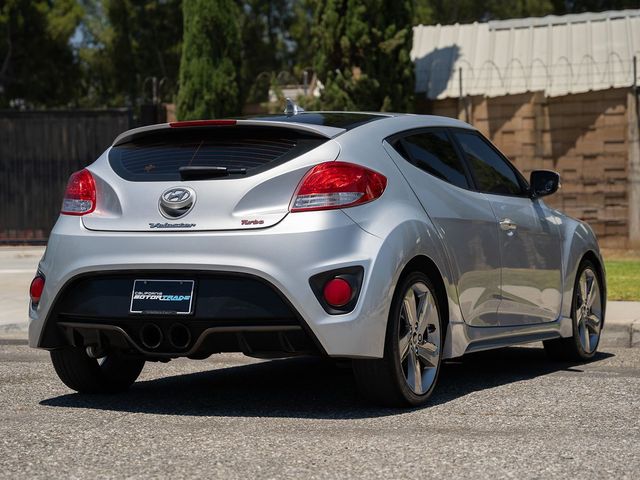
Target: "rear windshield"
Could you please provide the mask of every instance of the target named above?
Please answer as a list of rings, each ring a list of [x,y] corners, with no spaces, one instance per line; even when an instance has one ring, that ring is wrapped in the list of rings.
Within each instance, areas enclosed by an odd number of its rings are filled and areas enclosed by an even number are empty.
[[[243,127],[239,126],[219,127],[211,128],[169,129],[152,132],[113,147],[109,154],[109,160],[114,171],[124,179],[132,181],[180,181],[179,168],[185,166],[200,166],[221,167],[246,169],[244,176],[249,176],[271,168],[307,152],[325,142],[325,138],[285,128],[259,127]],[[233,176],[220,178],[234,178]]]

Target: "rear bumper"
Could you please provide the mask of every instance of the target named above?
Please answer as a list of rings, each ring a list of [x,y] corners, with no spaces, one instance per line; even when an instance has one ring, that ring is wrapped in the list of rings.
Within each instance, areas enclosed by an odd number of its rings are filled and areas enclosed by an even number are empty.
[[[323,353],[321,347],[302,319],[283,296],[271,285],[260,278],[245,274],[216,273],[204,271],[176,271],[146,270],[85,274],[75,277],[62,288],[45,324],[41,339],[41,347],[53,348],[69,344],[80,346],[96,346],[100,349],[107,345],[149,357],[181,357],[204,358],[213,353],[226,352],[242,352],[248,355],[267,357]],[[186,315],[153,313],[137,314],[130,312],[132,285],[139,278],[154,279],[194,280],[195,288],[192,314]],[[151,342],[147,337],[149,332],[156,337]]]
[[[197,343],[215,342],[221,333],[254,332],[261,328],[275,332],[288,332],[282,341],[296,350],[295,339],[286,339],[298,330],[316,349],[333,357],[382,357],[390,292],[388,274],[379,279],[374,273],[383,241],[365,232],[340,210],[289,215],[277,225],[268,229],[237,232],[182,232],[170,233],[96,232],[85,229],[79,218],[62,216],[52,231],[47,249],[39,267],[46,278],[45,289],[37,308],[30,307],[29,344],[34,347],[54,348],[73,339],[73,331],[83,335],[79,324],[105,325],[122,329],[136,343],[135,323],[140,321],[138,317],[130,317],[122,308],[115,314],[96,315],[89,310],[73,310],[81,303],[83,279],[119,275],[131,280],[142,273],[160,278],[167,273],[200,278],[252,278],[268,286],[282,302],[279,307],[269,300],[265,305],[266,316],[239,313],[235,318],[229,318],[228,312],[221,316],[206,314],[192,318],[194,338],[189,348],[177,355],[172,350],[171,356],[198,355],[190,348]],[[309,278],[321,272],[355,265],[364,267],[363,285],[355,309],[348,314],[330,315],[320,305],[309,284]],[[69,288],[81,293],[69,301]],[[161,324],[175,319],[156,318]],[[211,350],[227,351],[212,345]]]

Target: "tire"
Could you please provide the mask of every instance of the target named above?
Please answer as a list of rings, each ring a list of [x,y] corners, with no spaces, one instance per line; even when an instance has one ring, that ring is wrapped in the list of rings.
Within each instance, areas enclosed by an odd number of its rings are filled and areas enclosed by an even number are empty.
[[[598,271],[592,261],[584,259],[580,264],[577,272],[572,299],[571,315],[572,321],[572,337],[549,340],[543,342],[547,355],[554,360],[583,362],[591,359],[595,356],[600,339],[603,320],[603,303],[601,281]]]
[[[365,359],[353,361],[353,368],[356,381],[360,391],[367,399],[375,403],[391,407],[413,407],[425,405],[436,385],[440,369],[443,336],[442,331],[443,324],[433,282],[423,272],[412,272],[401,281],[395,291],[387,324],[383,359]],[[409,318],[414,318],[412,327],[409,323]],[[413,314],[412,304],[415,309]]]
[[[145,361],[140,359],[127,357],[120,353],[115,351],[108,354],[103,358],[99,360],[89,357],[84,347],[75,347],[50,351],[51,358],[55,371],[62,382],[71,389],[81,393],[114,393],[127,390],[136,380],[143,369]]]

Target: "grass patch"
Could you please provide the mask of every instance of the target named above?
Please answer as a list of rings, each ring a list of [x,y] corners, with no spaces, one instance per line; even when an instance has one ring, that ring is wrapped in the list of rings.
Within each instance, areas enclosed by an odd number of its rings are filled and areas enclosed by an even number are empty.
[[[623,258],[612,260],[605,260],[605,264],[607,279],[607,294],[608,300],[640,301],[640,259],[627,258]]]

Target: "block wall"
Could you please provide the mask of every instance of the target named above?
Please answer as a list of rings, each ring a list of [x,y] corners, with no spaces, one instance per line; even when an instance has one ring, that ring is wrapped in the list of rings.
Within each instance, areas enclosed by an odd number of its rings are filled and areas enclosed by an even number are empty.
[[[627,89],[613,89],[546,99],[540,92],[492,98],[469,97],[464,100],[450,99],[417,103],[418,112],[459,118],[473,124],[497,145],[527,177],[533,169],[551,169],[559,172],[562,180],[562,190],[547,199],[547,203],[575,217],[588,221],[598,236],[601,244],[608,247],[626,248],[628,235],[628,198]]]

